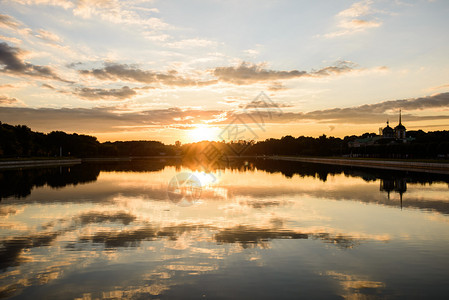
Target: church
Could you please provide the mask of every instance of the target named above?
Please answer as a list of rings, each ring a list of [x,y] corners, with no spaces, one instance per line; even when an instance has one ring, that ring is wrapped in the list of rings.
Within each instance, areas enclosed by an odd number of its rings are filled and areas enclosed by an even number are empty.
[[[389,138],[394,139],[401,140],[406,143],[406,129],[404,125],[402,125],[402,122],[401,111],[400,109],[399,116],[399,123],[393,130],[393,128],[389,126],[389,122],[387,119],[387,126],[384,128],[379,130],[379,135],[380,135],[384,138]]]
[[[413,140],[413,138],[406,138],[406,129],[402,122],[402,113],[400,109],[399,114],[399,122],[397,126],[393,128],[389,126],[389,122],[387,119],[387,126],[383,128],[379,128],[379,135],[372,135],[367,137],[355,139],[356,140],[347,143],[350,148],[356,148],[364,146],[400,143],[405,143],[409,142]]]

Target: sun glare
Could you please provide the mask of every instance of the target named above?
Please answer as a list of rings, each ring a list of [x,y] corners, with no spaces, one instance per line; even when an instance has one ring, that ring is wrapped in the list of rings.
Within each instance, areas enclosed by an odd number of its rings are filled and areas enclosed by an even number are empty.
[[[218,140],[219,128],[215,127],[210,127],[207,125],[197,125],[196,127],[188,132],[188,137],[190,142],[197,142],[205,140],[212,141]]]

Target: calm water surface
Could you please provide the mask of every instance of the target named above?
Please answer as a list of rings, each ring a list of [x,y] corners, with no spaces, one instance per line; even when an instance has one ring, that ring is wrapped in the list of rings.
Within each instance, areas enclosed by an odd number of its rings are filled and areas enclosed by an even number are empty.
[[[207,174],[195,170],[195,166],[173,161],[146,160],[119,163],[87,164],[65,167],[0,171],[0,298],[23,299],[222,299],[230,298],[251,299],[303,298],[308,299],[446,299],[449,292],[449,175],[438,175],[337,167],[333,166],[259,160],[234,162],[227,167]],[[201,184],[194,195],[180,199],[168,196],[167,186],[176,174],[191,172]]]

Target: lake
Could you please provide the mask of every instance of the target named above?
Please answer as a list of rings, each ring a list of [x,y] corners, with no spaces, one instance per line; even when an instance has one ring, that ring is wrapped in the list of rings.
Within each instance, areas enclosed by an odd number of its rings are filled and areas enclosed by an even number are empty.
[[[86,163],[70,166],[0,171],[0,298],[23,299],[292,299],[446,299],[449,292],[449,175],[358,168],[258,159],[229,161],[205,174],[196,163],[171,160],[148,159],[125,162]]]

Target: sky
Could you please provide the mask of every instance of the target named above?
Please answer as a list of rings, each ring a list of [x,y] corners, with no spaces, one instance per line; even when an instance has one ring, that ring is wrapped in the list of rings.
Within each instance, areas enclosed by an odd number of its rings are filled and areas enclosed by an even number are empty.
[[[343,136],[378,131],[388,121],[396,127],[400,108],[403,124],[410,130],[449,130],[449,0],[370,0],[360,1],[338,0],[320,1],[256,0],[126,1],[102,0],[0,0],[0,122],[27,125],[34,131],[47,132],[58,130],[94,135],[101,141],[132,140],[158,140],[170,144],[178,140],[184,143],[202,140],[260,140],[285,136]]]

